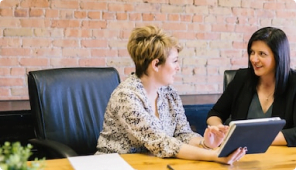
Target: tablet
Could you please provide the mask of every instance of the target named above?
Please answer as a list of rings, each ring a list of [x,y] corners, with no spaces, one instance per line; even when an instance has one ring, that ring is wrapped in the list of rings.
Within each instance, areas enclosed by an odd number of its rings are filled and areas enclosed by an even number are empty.
[[[282,129],[286,122],[286,121],[277,117],[270,118],[263,118],[257,119],[239,120],[230,122],[228,131],[225,138],[220,147],[218,157],[226,157],[238,148],[241,147],[247,147],[248,150],[246,154],[263,153],[267,150],[277,135]]]

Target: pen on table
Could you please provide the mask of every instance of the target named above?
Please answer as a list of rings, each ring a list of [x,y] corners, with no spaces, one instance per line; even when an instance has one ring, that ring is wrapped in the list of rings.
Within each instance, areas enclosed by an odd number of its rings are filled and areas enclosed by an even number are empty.
[[[168,164],[167,167],[169,170],[174,170],[174,168],[172,168],[172,166]]]

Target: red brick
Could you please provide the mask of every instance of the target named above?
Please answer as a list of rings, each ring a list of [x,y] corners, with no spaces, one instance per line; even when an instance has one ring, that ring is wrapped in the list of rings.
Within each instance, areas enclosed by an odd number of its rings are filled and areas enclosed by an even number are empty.
[[[132,13],[128,14],[129,16],[129,20],[133,21],[137,21],[142,20],[142,15],[139,13]]]
[[[263,9],[272,10],[274,10],[285,9],[286,5],[285,7],[285,3],[281,2],[267,2],[263,4]]]
[[[89,13],[88,11],[88,18],[93,19],[101,19],[101,12],[90,11]]]
[[[6,76],[10,75],[10,69],[7,67],[1,67],[0,70],[0,76]],[[0,60],[1,60],[1,59],[0,58]]]
[[[20,20],[15,18],[1,18],[0,21],[0,26],[3,27],[9,28],[12,27],[19,27],[20,25]]]
[[[218,3],[219,6],[224,7],[231,7],[229,8],[234,7],[240,7],[241,5],[241,1],[237,0],[219,0]]]
[[[86,11],[74,11],[74,17],[78,19],[81,19],[86,18]]]
[[[203,22],[203,15],[194,15],[192,20],[193,22],[194,23],[199,22],[199,23]]]
[[[212,6],[217,6],[217,0],[194,0],[194,5],[200,6],[198,5]]]
[[[50,65],[54,66],[55,67],[65,67],[74,66],[78,66],[78,59],[76,58],[51,58],[50,61]]]
[[[41,7],[39,8],[45,7],[43,8],[49,7],[49,2],[51,1],[45,0],[23,0],[20,2],[20,6],[24,8],[28,8]]]
[[[119,20],[127,20],[127,14],[125,13],[117,13],[116,15],[116,19]],[[144,20],[144,17],[143,18]]]
[[[15,7],[19,5],[19,0],[12,0],[6,1],[8,0],[2,0],[1,4],[0,2],[0,7]]]
[[[4,9],[0,9],[0,16],[4,17],[13,16],[13,10],[12,9],[8,9],[2,8]]]
[[[209,10],[207,6],[186,6],[185,12],[188,13],[197,14],[201,14],[205,15],[209,14]]]
[[[277,13],[273,10],[256,10],[255,15],[256,16],[259,18],[267,18],[265,17],[270,18],[275,18],[276,14]]]
[[[2,56],[30,56],[31,54],[31,49],[25,48],[2,48],[0,52]]]
[[[152,14],[145,14],[145,12],[142,16],[143,21],[153,21],[154,19],[154,15]]]
[[[20,86],[24,85],[24,80],[21,78],[0,78],[0,86]]]
[[[52,41],[51,39],[47,39],[33,38],[24,38],[22,41],[23,48],[24,47],[47,47],[51,46],[51,41]]]
[[[112,13],[110,12],[103,12],[102,14],[102,18],[105,20],[112,20],[116,19],[116,15],[113,11]]]
[[[0,58],[0,66],[17,66],[18,64],[18,60],[19,59],[10,57],[8,58]]]
[[[277,10],[276,15],[278,18],[293,19],[296,17],[296,12],[294,11],[278,11]],[[295,23],[294,24],[295,26]]]
[[[91,52],[91,56],[94,57],[117,57],[118,55],[118,50],[106,49],[92,49]]]
[[[132,12],[143,13],[147,12],[150,13],[159,13],[160,11],[160,5],[156,4],[140,3],[136,4],[135,3],[134,11]]]
[[[212,30],[215,32],[233,32],[235,29],[235,25],[212,25]]]
[[[29,16],[32,17],[40,17],[44,15],[43,10],[44,9],[30,9],[29,12]]]
[[[154,14],[154,17],[156,21],[166,21],[168,17],[167,14]]]
[[[62,55],[65,57],[74,57],[83,58],[91,56],[90,53],[90,49],[74,48],[63,48],[62,51]]]
[[[183,13],[185,12],[185,8],[183,6],[171,5],[162,5],[161,8],[161,12],[166,13]]]
[[[104,30],[93,30],[93,37],[100,38],[104,37],[104,38],[108,39],[112,39],[116,38],[115,39],[119,37],[122,38],[124,38],[119,36],[120,32],[125,32],[127,31],[113,30],[106,29]],[[130,32],[127,33],[129,37],[130,33]]]
[[[173,36],[177,37],[179,39],[184,39],[189,40],[196,39],[196,33],[194,32],[190,32],[183,30],[185,31],[177,31],[173,33]]]
[[[51,9],[46,9],[45,13],[45,17],[48,18],[58,18],[59,14],[59,10]]]
[[[27,17],[28,15],[28,11],[25,9],[18,9],[14,11],[14,16],[17,17]]]
[[[49,59],[47,58],[20,58],[20,65],[23,66],[48,66],[49,64]]]
[[[91,47],[89,48],[98,47],[105,47],[106,49],[107,45],[107,40],[81,40],[81,46],[84,47]]]
[[[58,57],[62,56],[62,52],[60,48],[35,48],[37,49],[32,49],[32,57]]]
[[[121,67],[125,66],[123,67],[129,66],[129,67],[133,65],[133,62],[130,57],[126,58],[123,57],[119,58],[107,58],[106,65],[108,66],[117,67],[115,68],[120,67]]]
[[[10,71],[10,74],[13,76],[22,76],[26,75],[26,69],[22,67],[12,67]]]
[[[58,8],[65,9],[79,9],[79,2],[77,1],[64,1],[56,0],[52,0],[51,3],[51,8],[60,9]]]
[[[21,26],[22,27],[42,27],[40,28],[46,27],[46,20],[42,19],[35,19],[29,18],[31,19],[22,19],[20,20]]]
[[[56,28],[60,28],[75,27],[80,27],[80,22],[76,20],[52,20],[52,22],[51,27]]]
[[[37,37],[49,37],[50,35],[50,30],[41,28],[38,28],[34,29],[34,35]]]
[[[182,22],[191,22],[193,17],[194,16],[187,14],[189,15],[185,14],[182,14],[180,17]]]
[[[93,66],[95,67],[106,66],[105,63],[105,59],[103,58],[92,58],[88,59],[79,59],[79,66],[83,66],[81,67],[88,66]]]
[[[9,88],[5,87],[0,87],[0,100],[8,100],[9,98],[10,92]]]
[[[133,30],[131,29],[135,28],[135,22],[131,21],[110,21],[109,23],[108,21],[107,28],[107,29],[112,30],[120,28],[122,30]]]
[[[163,29],[168,30],[186,30],[187,26],[186,28],[186,24],[172,23],[164,23],[163,25]]]
[[[4,38],[0,38],[0,47],[20,47],[21,45],[21,40],[19,38],[5,37]]]
[[[232,9],[234,16],[237,16],[250,17],[254,16],[255,12],[254,13],[254,9],[252,9],[246,8],[248,9],[244,8],[234,8]]]
[[[127,49],[119,49],[118,52],[118,57],[130,57],[129,53],[128,53]]]
[[[80,5],[81,9],[86,10],[93,10],[102,11],[106,11],[107,9],[107,3],[105,2],[81,2]]]
[[[65,39],[61,40],[54,40],[52,41],[52,45],[55,47],[76,47],[80,46],[78,44],[78,40],[70,39]]]
[[[134,6],[130,4],[121,4],[109,3],[108,6],[108,11],[121,12],[125,12],[132,11],[134,10]]]
[[[135,72],[135,67],[125,67],[124,69],[124,73],[125,75],[129,75],[133,72]]]
[[[16,88],[11,88],[11,95],[14,96],[21,96],[19,97],[23,96],[27,96],[28,94],[28,88],[24,87],[14,87]]]
[[[61,10],[59,15],[59,19],[73,19],[74,18],[73,15],[73,11],[71,10]]]
[[[178,14],[169,14],[168,17],[169,21],[180,21],[180,15]]]
[[[170,5],[171,4],[182,5],[193,5],[194,1],[193,3],[194,0],[181,0],[183,1],[177,0],[169,0]]]
[[[84,37],[86,38],[91,37],[92,33],[91,30],[87,29],[74,29],[68,28],[70,29],[65,29],[65,37]]]
[[[232,15],[232,11],[231,8],[219,7],[214,7],[209,9],[209,14],[212,14],[220,16],[222,15],[224,16],[228,15],[226,16],[230,16]]]
[[[106,28],[107,22],[105,21],[98,21],[92,20],[90,21],[86,20],[82,22],[82,28],[93,29],[102,29]]]

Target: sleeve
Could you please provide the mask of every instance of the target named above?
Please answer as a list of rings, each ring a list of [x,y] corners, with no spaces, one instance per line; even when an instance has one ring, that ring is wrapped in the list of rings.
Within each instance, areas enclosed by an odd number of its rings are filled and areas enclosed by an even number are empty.
[[[292,127],[294,128],[284,129],[283,128],[282,132],[286,140],[287,144],[287,146],[292,147],[296,147],[296,127]],[[295,122],[295,117],[294,119],[294,124]]]
[[[290,90],[287,96],[285,97],[290,98],[291,102],[287,107],[287,111],[286,112],[290,114],[286,114],[285,117],[283,117],[286,121],[287,128],[283,129],[282,132],[287,143],[287,146],[292,147],[296,147],[296,91],[295,87],[296,83],[296,75],[294,74],[292,75],[294,75],[292,80],[293,80],[292,86],[291,84],[290,86]],[[282,107],[279,108],[282,109]],[[286,100],[288,101],[290,100]],[[288,103],[290,102],[286,102]]]
[[[201,137],[201,135],[197,133],[193,132],[190,126],[186,116],[185,113],[180,96],[175,93],[175,94],[172,95],[173,100],[175,101],[175,105],[176,119],[177,124],[176,125],[176,129],[174,134],[174,138],[175,137],[185,143],[188,144],[190,140],[194,137]]]
[[[224,122],[228,119],[231,113],[231,109],[233,98],[233,89],[235,89],[235,78],[231,81],[216,103],[215,103],[213,107],[209,112],[207,116],[207,119],[212,116],[216,116],[218,117]]]
[[[179,151],[182,144],[182,142],[176,138],[167,135],[160,129],[161,125],[152,119],[152,115],[147,112],[145,107],[146,107],[145,103],[141,99],[136,93],[128,92],[119,92],[115,98],[114,96],[112,103],[116,103],[112,109],[116,110],[118,119],[125,129],[128,134],[134,136],[132,137],[142,144],[152,153],[158,157],[172,157],[176,155]]]

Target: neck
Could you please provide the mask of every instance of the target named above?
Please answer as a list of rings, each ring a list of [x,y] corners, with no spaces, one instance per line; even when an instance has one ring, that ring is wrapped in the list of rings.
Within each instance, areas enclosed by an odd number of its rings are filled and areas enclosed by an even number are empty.
[[[258,86],[266,88],[274,87],[275,85],[275,77],[273,76],[267,76],[269,77],[265,76],[267,77],[260,77],[259,79]]]
[[[156,98],[157,96],[157,92],[158,90],[161,86],[157,84],[155,80],[151,77],[153,76],[150,77],[146,75],[144,75],[139,79],[141,79],[143,86],[149,98]]]

